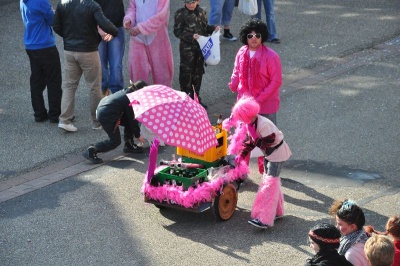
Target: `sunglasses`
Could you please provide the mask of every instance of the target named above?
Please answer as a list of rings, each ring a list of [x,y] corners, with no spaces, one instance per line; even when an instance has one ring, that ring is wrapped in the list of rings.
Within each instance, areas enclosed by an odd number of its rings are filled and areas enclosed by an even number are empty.
[[[247,34],[247,39],[253,39],[251,38],[256,37],[258,39],[262,38],[261,37],[261,34],[260,33],[256,33],[254,34]]]

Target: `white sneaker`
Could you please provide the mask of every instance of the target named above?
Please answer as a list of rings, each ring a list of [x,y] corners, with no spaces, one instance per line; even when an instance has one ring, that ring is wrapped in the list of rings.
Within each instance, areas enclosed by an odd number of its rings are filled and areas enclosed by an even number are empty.
[[[78,130],[72,123],[68,124],[60,123],[58,125],[59,128],[66,130],[64,131],[72,132],[76,132]]]

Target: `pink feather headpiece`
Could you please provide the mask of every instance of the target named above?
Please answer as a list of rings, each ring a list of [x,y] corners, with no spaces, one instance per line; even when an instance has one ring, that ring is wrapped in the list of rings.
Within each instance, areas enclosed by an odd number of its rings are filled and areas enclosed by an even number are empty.
[[[255,116],[259,113],[260,109],[260,107],[256,100],[252,97],[242,97],[242,98],[238,100],[232,109],[232,115],[233,119],[239,120],[244,122],[245,124],[249,124]]]

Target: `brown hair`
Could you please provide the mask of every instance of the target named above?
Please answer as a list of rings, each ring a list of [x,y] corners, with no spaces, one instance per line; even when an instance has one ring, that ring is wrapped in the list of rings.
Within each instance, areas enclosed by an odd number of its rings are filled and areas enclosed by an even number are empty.
[[[386,227],[386,231],[391,235],[396,238],[400,238],[400,215],[392,215],[387,222]]]
[[[336,200],[331,206],[329,210],[329,214],[331,215],[335,215],[341,219],[342,220],[349,224],[354,224],[356,225],[358,230],[362,229],[365,224],[365,217],[363,212],[361,208],[357,205],[355,201],[349,199],[345,199],[343,200]]]

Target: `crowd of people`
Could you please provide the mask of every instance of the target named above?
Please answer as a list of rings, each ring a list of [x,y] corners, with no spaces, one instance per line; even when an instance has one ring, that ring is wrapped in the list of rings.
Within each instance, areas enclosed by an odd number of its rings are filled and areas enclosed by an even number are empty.
[[[400,266],[400,216],[394,215],[389,218],[386,224],[386,232],[380,232],[376,231],[373,226],[365,226],[365,216],[363,211],[359,205],[354,201],[349,199],[343,200],[336,200],[329,209],[329,213],[335,217],[335,226],[330,224],[322,223],[315,226],[308,232],[309,241],[309,245],[314,251],[316,255],[306,260],[306,265],[331,265],[380,266]]]
[[[99,120],[98,109],[101,99],[106,96],[124,90],[123,61],[125,46],[125,31],[130,35],[128,62],[130,86],[137,81],[142,81],[147,84],[159,84],[171,87],[174,73],[172,51],[168,31],[168,24],[170,16],[170,0],[154,1],[130,0],[125,12],[123,0],[103,1],[105,0],[61,1],[54,10],[48,0],[20,0],[21,15],[25,26],[24,40],[31,67],[31,95],[35,121],[40,122],[48,120],[67,132],[75,132],[79,129],[74,126],[76,94],[82,75],[88,88],[91,128],[98,131],[104,127]],[[282,81],[281,67],[278,55],[271,49],[262,44],[270,39],[270,33],[266,24],[258,19],[251,19],[241,30],[239,37],[244,45],[236,57],[235,66],[229,86],[233,92],[238,92],[238,99],[245,95],[252,95],[260,105],[260,114],[268,118],[276,125],[276,113],[279,107],[279,88]],[[179,51],[180,60],[179,75],[180,90],[197,99],[206,110],[206,105],[199,94],[205,69],[205,60],[197,40],[202,36],[207,36],[223,27],[223,38],[233,42],[238,39],[229,31],[235,0],[218,1],[210,0],[210,13],[208,17],[206,11],[199,6],[199,0],[183,0],[184,6],[174,13],[173,34],[180,40]],[[60,57],[56,46],[53,31],[62,38],[65,61],[64,78],[61,77]],[[49,111],[46,109],[43,94],[47,86]],[[259,157],[260,171],[262,173],[264,159]],[[97,163],[102,160],[94,159],[90,159]]]
[[[170,0],[150,1],[131,0],[125,13],[122,0],[73,0],[59,3],[55,11],[48,0],[20,0],[22,18],[25,26],[24,41],[31,68],[30,84],[32,105],[36,122],[50,121],[65,131],[74,132],[78,130],[72,123],[74,119],[75,96],[82,74],[90,95],[90,113],[93,129],[104,129],[110,138],[92,145],[82,153],[84,157],[94,163],[103,163],[96,154],[114,149],[121,144],[120,126],[124,126],[124,152],[139,153],[144,151],[133,141],[145,142],[126,94],[151,84],[160,84],[171,87],[173,76],[173,57],[168,31],[168,23],[170,15]],[[244,23],[239,32],[238,38],[243,45],[237,52],[229,86],[232,92],[237,94],[237,101],[233,107],[231,117],[224,122],[225,129],[235,125],[242,139],[240,152],[235,157],[236,162],[243,161],[248,162],[256,147],[263,155],[258,157],[259,172],[263,175],[251,212],[251,218],[247,223],[265,229],[273,226],[276,219],[284,216],[284,198],[281,188],[280,174],[283,164],[291,157],[291,151],[277,125],[277,115],[280,105],[279,93],[282,82],[282,69],[279,55],[264,43],[281,43],[277,36],[273,0],[258,0],[258,14]],[[365,214],[354,200],[345,199],[334,202],[328,212],[335,217],[335,225],[327,223],[316,224],[308,233],[308,242],[315,255],[306,260],[306,265],[400,266],[400,216],[394,215],[387,222],[385,232],[378,232],[371,226],[365,226]],[[200,104],[207,108],[199,95],[204,71],[204,58],[197,40],[200,35],[209,35],[223,27],[223,38],[232,41],[238,40],[230,31],[230,23],[235,0],[210,0],[211,10],[209,18],[196,0],[183,0],[184,4],[174,15],[173,35],[180,40],[179,49],[180,56],[179,79],[180,90],[193,97],[197,96]],[[130,85],[124,89],[123,68],[123,59],[125,47],[125,29],[130,34],[128,62]],[[65,78],[61,78],[60,56],[56,47],[53,31],[63,38],[65,65]],[[267,23],[261,21],[261,3],[265,8]],[[43,92],[47,87],[49,111],[45,106]]]
[[[174,64],[168,28],[170,13],[170,0],[154,1],[130,0],[126,11],[122,0],[104,1],[106,0],[61,1],[54,10],[49,0],[20,0],[20,9],[25,28],[24,35],[24,43],[31,67],[30,90],[35,122],[42,122],[49,120],[68,132],[74,132],[78,130],[73,124],[75,104],[75,96],[82,74],[91,97],[89,104],[93,129],[101,129],[100,124],[97,120],[95,112],[101,98],[121,90],[125,87],[123,72],[123,62],[125,47],[125,32],[129,32],[129,46],[128,65],[130,84],[140,80],[150,84],[160,84],[171,87],[174,74]],[[196,39],[201,35],[208,35],[223,26],[224,31],[223,38],[232,41],[237,40],[230,31],[230,26],[235,0],[216,1],[210,0],[211,9],[209,16],[199,5],[199,0],[183,0],[184,6],[174,14],[174,34],[180,41],[180,56],[179,81],[180,89],[192,96],[195,91],[199,97],[204,67],[204,60]],[[65,74],[63,79],[59,53],[56,46],[54,32],[62,38],[65,58]],[[46,87],[48,92],[48,111],[45,104],[43,94]],[[199,98],[200,103],[207,109],[207,106]]]

